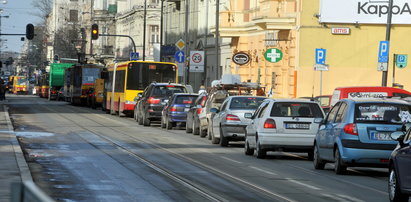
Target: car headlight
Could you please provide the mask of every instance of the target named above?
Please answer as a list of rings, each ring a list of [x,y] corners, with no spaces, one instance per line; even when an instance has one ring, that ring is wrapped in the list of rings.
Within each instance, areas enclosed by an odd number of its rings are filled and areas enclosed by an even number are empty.
[[[125,104],[135,104],[137,103],[133,101],[129,101],[127,100],[126,99]]]

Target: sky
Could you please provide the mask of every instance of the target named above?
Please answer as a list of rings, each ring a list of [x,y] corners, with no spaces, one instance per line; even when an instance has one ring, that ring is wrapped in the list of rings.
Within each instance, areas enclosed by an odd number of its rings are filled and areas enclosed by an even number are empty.
[[[10,34],[25,34],[26,24],[31,23],[35,25],[41,20],[33,14],[38,11],[32,7],[32,0],[0,0],[0,9],[4,10],[0,15],[3,16],[8,16],[10,18],[0,17],[1,23],[1,33]],[[21,52],[21,47],[23,46],[24,42],[20,40],[22,36],[5,36],[0,36],[2,40],[7,40],[1,48],[1,51],[6,51]],[[7,1],[7,3],[3,4],[4,1]]]

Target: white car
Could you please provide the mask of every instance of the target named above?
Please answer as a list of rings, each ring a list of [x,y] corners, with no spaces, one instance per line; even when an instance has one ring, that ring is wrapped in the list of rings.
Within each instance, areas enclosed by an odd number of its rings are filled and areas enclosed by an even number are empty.
[[[324,117],[324,113],[319,104],[315,101],[296,99],[266,99],[258,108],[254,114],[248,113],[244,116],[251,119],[251,124],[247,125],[246,129],[245,148],[245,155],[253,155],[255,149],[257,154],[257,158],[265,158],[267,151],[274,151],[307,152],[310,160],[313,156],[313,150],[314,140],[320,124]]]

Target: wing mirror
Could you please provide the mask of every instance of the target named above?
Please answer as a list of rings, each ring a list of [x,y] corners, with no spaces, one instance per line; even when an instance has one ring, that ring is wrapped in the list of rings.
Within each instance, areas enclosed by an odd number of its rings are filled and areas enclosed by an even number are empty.
[[[315,118],[314,121],[314,123],[320,124],[324,124],[323,121],[325,119],[321,118]]]
[[[245,113],[244,116],[244,118],[248,119],[252,119],[253,115],[252,113]]]
[[[392,133],[391,134],[390,136],[392,140],[394,140],[398,141],[401,147],[405,146],[404,145],[404,141],[405,133],[401,131],[397,131]]]

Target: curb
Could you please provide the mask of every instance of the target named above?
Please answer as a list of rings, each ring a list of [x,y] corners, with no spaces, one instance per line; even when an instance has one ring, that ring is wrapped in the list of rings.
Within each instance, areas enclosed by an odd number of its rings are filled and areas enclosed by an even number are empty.
[[[11,142],[13,146],[13,149],[15,153],[16,161],[20,171],[21,180],[24,182],[24,181],[28,181],[33,182],[33,179],[31,175],[30,171],[19,143],[17,139],[17,137],[14,131],[14,128],[10,119],[8,108],[7,106],[3,105],[4,109],[5,116],[8,127],[9,133],[11,137]]]

